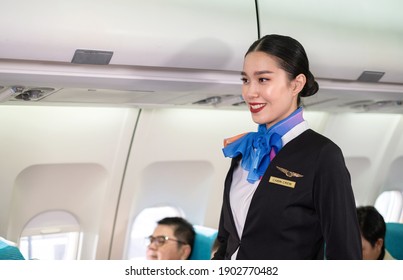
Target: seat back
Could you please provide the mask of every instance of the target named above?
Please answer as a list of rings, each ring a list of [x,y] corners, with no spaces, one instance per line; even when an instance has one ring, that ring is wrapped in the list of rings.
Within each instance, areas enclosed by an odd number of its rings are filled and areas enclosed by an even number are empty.
[[[403,260],[403,223],[386,223],[385,247],[388,251],[394,258],[399,260]]]
[[[190,260],[210,260],[211,258],[212,247],[217,236],[218,231],[215,229],[198,225],[194,225],[194,227],[196,234],[194,243],[192,251],[190,258]]]
[[[11,245],[4,241],[5,240],[0,239],[0,260],[24,260],[24,258],[20,251],[18,247],[14,246]]]

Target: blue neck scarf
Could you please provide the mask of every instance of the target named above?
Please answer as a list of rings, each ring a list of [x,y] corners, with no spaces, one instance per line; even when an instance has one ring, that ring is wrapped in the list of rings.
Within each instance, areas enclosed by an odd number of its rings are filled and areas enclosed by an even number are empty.
[[[268,129],[266,128],[266,124],[259,124],[257,132],[250,132],[223,148],[223,152],[225,157],[233,158],[241,154],[242,154],[242,160],[241,165],[244,170],[249,171],[247,179],[248,183],[253,183],[261,178],[275,155],[279,152],[282,147],[282,137],[289,131],[298,124],[304,121],[302,114],[302,107],[300,107],[289,116]]]

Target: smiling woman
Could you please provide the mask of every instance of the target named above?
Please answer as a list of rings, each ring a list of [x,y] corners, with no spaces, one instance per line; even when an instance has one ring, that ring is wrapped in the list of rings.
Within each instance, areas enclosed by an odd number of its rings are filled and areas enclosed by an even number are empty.
[[[257,0],[253,1],[233,0],[156,0],[148,1],[116,0],[75,0],[65,1],[43,0],[2,0],[0,24],[0,235],[18,245],[25,259],[102,260],[142,260],[146,258],[146,237],[152,235],[158,221],[165,217],[180,216],[195,225],[212,229],[202,247],[210,248],[210,241],[220,227],[221,248],[215,258],[259,258],[356,258],[357,240],[340,234],[341,227],[357,237],[356,225],[351,214],[355,200],[357,205],[376,205],[387,222],[402,223],[403,155],[403,22],[401,1],[338,0],[334,1]],[[243,135],[232,139],[222,153],[222,140],[233,135]],[[191,259],[209,258],[209,253],[200,257],[192,250]],[[180,245],[170,239],[160,247]],[[275,33],[287,36],[263,36]],[[182,240],[164,233],[159,235]],[[398,251],[400,246],[389,243]],[[396,259],[394,250],[387,248]]]
[[[243,82],[242,94],[251,112],[253,121],[258,124],[258,132],[247,134],[223,148],[224,155],[233,159],[225,181],[224,198],[218,235],[219,247],[213,259],[361,259],[361,243],[350,176],[345,164],[343,155],[339,147],[329,139],[311,130],[304,119],[300,99],[314,94],[318,91],[318,85],[310,71],[308,59],[303,46],[293,38],[276,34],[265,36],[253,43],[245,55],[242,77]]]

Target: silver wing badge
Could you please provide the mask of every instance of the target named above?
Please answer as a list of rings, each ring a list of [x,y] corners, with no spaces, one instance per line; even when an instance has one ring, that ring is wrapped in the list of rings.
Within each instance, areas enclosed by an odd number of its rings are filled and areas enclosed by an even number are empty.
[[[276,166],[278,170],[279,170],[285,174],[286,176],[291,178],[292,177],[302,177],[304,176],[295,172],[290,171],[284,168],[277,166]]]

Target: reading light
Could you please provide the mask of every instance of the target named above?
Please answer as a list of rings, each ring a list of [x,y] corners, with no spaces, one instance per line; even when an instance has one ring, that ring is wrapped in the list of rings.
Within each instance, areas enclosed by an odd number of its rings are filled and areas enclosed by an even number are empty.
[[[243,97],[240,95],[226,95],[221,97],[220,102],[213,104],[215,107],[234,106],[238,106],[244,103]]]

